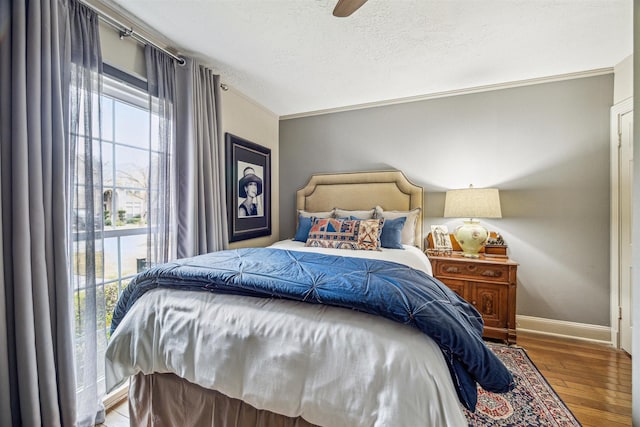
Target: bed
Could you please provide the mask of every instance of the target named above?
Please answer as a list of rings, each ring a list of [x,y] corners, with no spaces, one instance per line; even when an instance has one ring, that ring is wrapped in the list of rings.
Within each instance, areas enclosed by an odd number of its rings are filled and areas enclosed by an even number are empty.
[[[409,213],[418,217],[412,228],[402,227],[401,248],[374,250],[351,250],[313,247],[302,241],[286,240],[268,247],[208,254],[206,261],[218,265],[213,273],[203,257],[172,263],[136,278],[138,287],[120,298],[114,319],[114,330],[107,349],[106,378],[110,390],[130,379],[129,406],[131,425],[142,426],[369,426],[467,425],[461,398],[459,369],[471,370],[495,391],[506,391],[514,385],[504,365],[492,359],[471,325],[458,325],[450,330],[431,332],[431,321],[419,323],[422,329],[407,325],[418,323],[420,313],[388,308],[378,302],[355,301],[356,309],[345,309],[344,299],[360,299],[355,283],[374,290],[377,282],[406,281],[410,289],[415,278],[431,280],[429,262],[421,251],[423,191],[398,171],[314,175],[296,195],[297,221],[296,238],[304,220],[322,223],[315,214],[329,212],[345,224],[376,222],[372,219],[360,221],[354,213],[362,215],[373,210],[372,216],[384,216],[381,227]],[[458,329],[474,343],[465,352],[491,359],[491,366],[474,367],[475,362],[460,363],[450,348],[458,344],[442,344],[440,335],[451,335]],[[460,311],[471,310],[462,300],[454,300],[456,307],[436,317],[458,316]],[[302,289],[295,287],[301,270],[314,282]],[[300,293],[298,300],[278,293],[283,282],[287,292]],[[381,299],[405,302],[394,290]],[[243,281],[242,295],[227,284]],[[250,268],[255,256],[270,263]],[[268,290],[258,289],[256,282],[268,281]],[[393,312],[386,318],[378,315],[380,310]],[[330,285],[316,286],[319,280],[327,280]],[[326,263],[332,263],[332,272],[327,271]],[[458,298],[448,292],[443,298]],[[446,291],[436,287],[439,296]],[[202,278],[218,283],[213,286]],[[425,335],[425,329],[436,338]]]

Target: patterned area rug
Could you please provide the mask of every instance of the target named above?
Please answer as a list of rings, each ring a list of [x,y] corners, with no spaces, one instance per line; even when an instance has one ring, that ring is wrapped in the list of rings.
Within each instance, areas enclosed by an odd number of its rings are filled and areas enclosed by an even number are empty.
[[[486,344],[497,354],[514,376],[516,387],[513,391],[503,394],[494,394],[479,388],[478,401],[475,413],[465,411],[470,426],[582,426],[545,379],[522,348],[512,347],[491,343]]]

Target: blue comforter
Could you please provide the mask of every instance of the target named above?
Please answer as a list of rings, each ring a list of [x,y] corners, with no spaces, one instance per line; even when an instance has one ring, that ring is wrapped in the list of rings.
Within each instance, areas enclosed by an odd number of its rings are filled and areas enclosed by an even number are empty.
[[[439,281],[421,271],[393,262],[266,248],[251,248],[216,252],[184,259],[154,267],[136,276],[122,294],[114,311],[111,328],[114,332],[128,310],[145,292],[158,287],[164,287],[263,297],[276,297],[349,308],[381,316],[417,328],[436,341],[444,354],[460,399],[465,407],[473,411],[477,401],[476,382],[489,392],[505,392],[514,387],[512,375],[495,355],[482,341],[482,320],[477,311]]]

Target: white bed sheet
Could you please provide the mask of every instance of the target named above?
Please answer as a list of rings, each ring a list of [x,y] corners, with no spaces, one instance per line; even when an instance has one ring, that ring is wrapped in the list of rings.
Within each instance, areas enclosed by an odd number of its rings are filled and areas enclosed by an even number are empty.
[[[134,305],[112,336],[107,349],[106,377],[108,390],[113,389],[137,373],[171,372],[191,382],[244,401],[258,408],[293,417],[301,416],[313,424],[335,427],[440,426],[463,426],[467,425],[442,353],[433,340],[413,328],[379,317],[346,309],[285,300],[224,295],[201,292],[155,289],[142,296]]]

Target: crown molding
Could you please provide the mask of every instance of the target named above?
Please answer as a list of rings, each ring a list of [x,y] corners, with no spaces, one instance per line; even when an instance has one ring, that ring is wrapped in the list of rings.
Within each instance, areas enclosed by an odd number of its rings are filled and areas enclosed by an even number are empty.
[[[506,89],[553,82],[582,78],[604,75],[614,73],[614,67],[603,68],[565,74],[500,83],[434,93],[374,102],[353,105],[312,111],[280,116],[280,120],[286,120],[355,110],[398,104],[421,101],[454,96],[464,95],[482,92]]]

